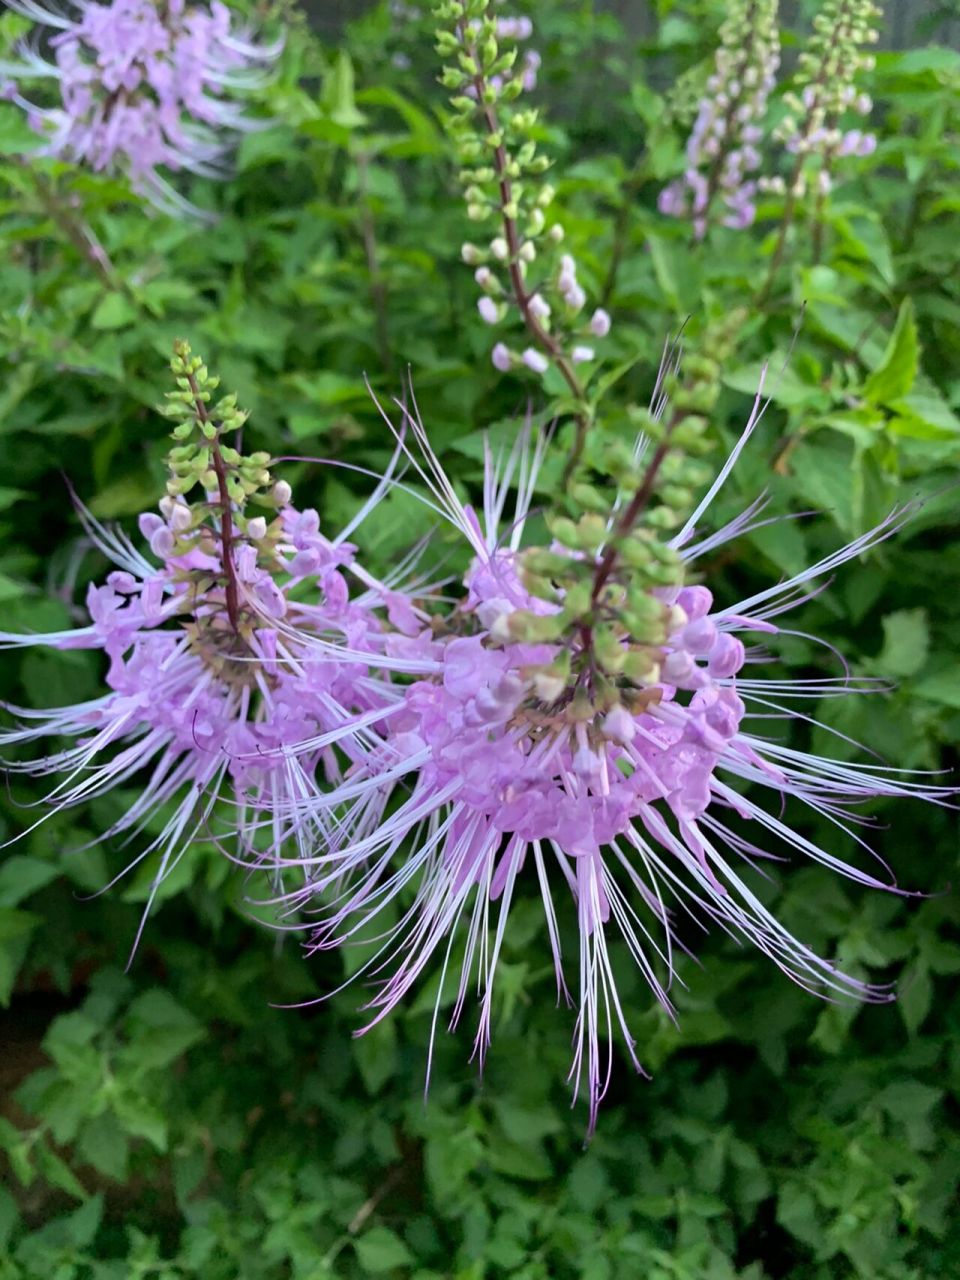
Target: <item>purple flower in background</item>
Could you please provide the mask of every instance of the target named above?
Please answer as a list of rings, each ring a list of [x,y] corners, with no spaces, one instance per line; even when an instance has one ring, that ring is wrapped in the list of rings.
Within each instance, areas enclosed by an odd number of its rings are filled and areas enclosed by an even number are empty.
[[[691,218],[697,239],[703,239],[713,213],[714,203],[719,197],[725,209],[721,220],[726,227],[744,229],[754,221],[757,183],[751,176],[761,165],[759,146],[769,98],[779,63],[779,34],[777,24],[778,0],[735,0],[721,29],[714,69],[698,107],[695,121],[686,145],[686,172],[661,192],[657,207],[667,216]]]
[[[838,159],[869,156],[876,148],[876,137],[850,124],[849,116],[866,118],[872,110],[871,96],[857,89],[856,79],[861,72],[873,69],[875,58],[863,48],[876,42],[880,34],[874,24],[882,10],[870,0],[826,0],[814,22],[814,29],[806,48],[800,54],[794,89],[783,96],[787,111],[775,134],[796,159],[793,171],[786,184],[791,199],[802,199],[812,190],[821,200],[832,188],[834,162]]]
[[[496,974],[512,902],[529,885],[541,898],[559,991],[577,1010],[571,1079],[588,1097],[591,1129],[611,1075],[613,1033],[619,1033],[637,1069],[641,1070],[609,953],[609,933],[620,935],[659,1002],[672,1015],[674,912],[680,910],[752,942],[800,985],[820,994],[883,1001],[889,997],[816,954],[775,918],[750,886],[750,872],[769,859],[790,852],[812,859],[864,885],[896,887],[792,829],[788,807],[805,804],[865,848],[850,809],[882,796],[912,796],[938,801],[947,793],[899,771],[835,761],[783,745],[768,729],[770,713],[789,718],[793,701],[868,692],[869,680],[764,678],[753,673],[768,658],[756,642],[777,633],[779,617],[817,592],[812,582],[897,531],[902,513],[802,573],[729,605],[717,604],[707,586],[651,589],[648,606],[667,620],[667,641],[633,677],[633,690],[598,713],[569,680],[569,653],[580,641],[562,633],[562,606],[533,597],[524,586],[521,545],[544,448],[524,438],[505,463],[487,455],[482,517],[461,503],[429,445],[421,424],[409,419],[422,453],[407,458],[432,489],[437,512],[464,535],[474,555],[455,625],[422,627],[387,645],[387,652],[412,665],[380,752],[372,752],[340,783],[288,808],[286,839],[316,846],[309,859],[287,858],[297,880],[285,893],[290,914],[315,920],[309,949],[329,949],[375,934],[382,944],[362,970],[379,982],[369,1003],[371,1027],[402,1001],[436,955],[457,970],[451,1029],[459,1021],[473,983],[481,995],[474,1053],[482,1064],[490,1042]],[[763,523],[764,498],[715,534],[697,537],[696,527],[732,468],[758,417],[756,411],[743,437],[697,510],[672,542],[688,564]],[[576,982],[568,987],[564,935],[572,911],[577,933]],[[507,495],[516,480],[516,509],[507,514]],[[443,992],[442,981],[434,1013],[435,1033]]]
[[[96,170],[128,172],[134,188],[164,212],[200,214],[168,184],[161,171],[186,171],[213,178],[224,176],[226,157],[235,134],[262,127],[263,122],[248,117],[236,97],[264,85],[268,68],[281,52],[282,40],[258,46],[246,30],[232,30],[230,10],[217,0],[210,4],[188,4],[183,0],[114,0],[106,5],[87,0],[48,9],[35,0],[10,0],[9,7],[56,33],[50,40],[52,62],[43,57],[30,42],[21,43],[18,62],[0,66],[0,71],[20,81],[49,78],[58,82],[61,102],[57,107],[43,107],[24,98],[18,90],[10,95],[28,114],[32,125],[46,140],[41,152],[87,165]]]

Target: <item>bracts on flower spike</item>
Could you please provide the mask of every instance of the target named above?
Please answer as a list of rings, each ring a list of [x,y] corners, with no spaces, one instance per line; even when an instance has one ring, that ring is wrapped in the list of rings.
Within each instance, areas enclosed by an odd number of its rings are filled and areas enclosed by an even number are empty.
[[[307,862],[285,859],[295,878],[282,897],[294,923],[314,917],[309,950],[333,948],[373,934],[383,942],[361,971],[376,982],[368,1027],[391,1012],[435,960],[456,986],[451,1025],[458,1023],[474,980],[481,995],[473,1052],[482,1064],[490,1043],[497,967],[513,898],[529,890],[541,896],[559,994],[577,1007],[571,1080],[587,1095],[591,1129],[611,1075],[614,1031],[640,1070],[610,951],[610,931],[622,938],[660,1004],[672,1015],[674,910],[683,910],[755,945],[800,986],[831,998],[888,999],[888,994],[845,973],[788,932],[750,887],[759,862],[782,853],[801,854],[867,887],[896,889],[885,869],[848,863],[789,824],[793,804],[809,806],[862,848],[855,809],[877,796],[946,801],[949,791],[897,770],[837,762],[782,745],[763,733],[771,708],[788,717],[793,698],[869,691],[870,682],[762,679],[754,641],[777,633],[779,616],[809,596],[816,579],[898,531],[907,513],[894,513],[878,528],[805,571],[741,601],[717,605],[708,586],[689,583],[698,557],[760,522],[762,500],[728,526],[697,541],[696,527],[761,415],[759,398],[742,439],[705,499],[668,541],[656,543],[645,531],[635,489],[618,495],[607,520],[553,521],[554,542],[547,548],[520,549],[541,455],[526,437],[503,466],[488,453],[482,519],[456,496],[415,413],[405,412],[408,461],[431,487],[436,510],[461,530],[474,555],[462,598],[452,617],[386,642],[385,650],[434,670],[405,684],[382,751],[356,763],[342,783],[285,804],[287,838],[328,832]],[[571,912],[579,935],[579,955],[566,956],[563,939]],[[518,504],[504,524],[506,491],[520,468]],[[746,819],[757,833],[748,841],[730,820]],[[578,978],[567,986],[571,960]]]
[[[92,648],[106,657],[103,693],[89,702],[42,711],[11,707],[18,725],[0,732],[0,746],[17,751],[4,765],[11,774],[58,779],[41,803],[43,812],[21,835],[61,810],[75,808],[130,783],[138,786],[137,798],[100,838],[143,843],[125,870],[152,856],[157,860],[151,898],[197,838],[215,838],[229,856],[247,865],[269,866],[281,857],[282,817],[291,805],[319,799],[319,788],[340,783],[344,767],[365,767],[366,755],[381,748],[380,732],[402,700],[382,666],[390,614],[418,627],[424,620],[401,590],[382,585],[357,563],[353,544],[323,535],[317,511],[296,509],[287,482],[272,478],[267,454],[243,454],[227,442],[245,418],[232,395],[214,399],[217,382],[185,343],[178,343],[172,364],[177,386],[164,410],[175,424],[168,485],[158,513],[142,514],[139,524],[150,554],[142,554],[123,532],[102,526],[81,506],[80,517],[92,543],[116,568],[86,593],[90,625],[49,635],[0,634],[0,647]],[[39,758],[19,749],[53,738],[71,743]],[[142,834],[160,813],[163,825],[151,840]],[[336,642],[341,660],[331,663],[328,651]]]

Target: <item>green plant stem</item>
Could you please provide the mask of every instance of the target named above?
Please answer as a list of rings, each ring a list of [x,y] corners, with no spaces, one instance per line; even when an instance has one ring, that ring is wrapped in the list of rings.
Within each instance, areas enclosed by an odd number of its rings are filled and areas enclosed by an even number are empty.
[[[108,255],[93,231],[63,198],[54,185],[44,175],[33,172],[24,160],[16,160],[31,177],[42,208],[92,268],[105,287],[113,291],[122,291],[124,288]]]
[[[607,272],[600,294],[600,305],[604,307],[608,306],[612,297],[626,248],[634,202],[645,184],[648,176],[645,165],[647,157],[643,152],[621,189],[621,199],[617,210],[614,224],[612,248]]]

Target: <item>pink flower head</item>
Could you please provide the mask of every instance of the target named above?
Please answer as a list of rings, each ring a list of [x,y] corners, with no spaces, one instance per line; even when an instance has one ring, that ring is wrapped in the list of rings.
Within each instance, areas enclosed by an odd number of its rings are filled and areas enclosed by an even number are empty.
[[[765,679],[752,673],[761,658],[752,641],[776,633],[778,616],[808,596],[808,584],[895,532],[900,515],[799,575],[732,605],[718,607],[707,587],[659,588],[655,596],[669,621],[666,641],[639,691],[592,719],[566,717],[567,681],[549,675],[552,663],[581,643],[576,636],[532,644],[511,622],[522,611],[549,620],[560,606],[529,596],[518,557],[544,446],[525,434],[507,460],[487,455],[481,518],[455,494],[417,419],[406,415],[422,455],[409,454],[444,520],[460,529],[474,555],[454,629],[426,627],[403,650],[435,665],[409,676],[380,750],[300,810],[300,823],[329,835],[317,845],[309,874],[287,892],[291,908],[307,908],[317,921],[309,948],[334,948],[359,934],[379,933],[383,943],[367,969],[379,983],[367,1006],[372,1026],[404,999],[438,954],[463,946],[450,1027],[459,1023],[472,982],[479,981],[480,1008],[473,1051],[482,1064],[489,1046],[498,961],[514,898],[532,891],[541,898],[559,993],[577,1009],[572,1079],[588,1096],[591,1128],[612,1071],[612,1049],[602,1050],[601,1031],[617,1029],[637,1070],[641,1070],[609,951],[609,933],[620,933],[659,1003],[671,1013],[674,944],[668,894],[695,914],[753,942],[793,979],[810,990],[877,1000],[887,995],[844,973],[790,934],[749,887],[755,862],[787,851],[811,858],[862,884],[885,887],[880,879],[792,830],[782,803],[808,805],[851,834],[849,809],[879,796],[916,796],[940,802],[946,791],[883,769],[836,762],[784,746],[765,732],[767,712],[816,693],[866,693],[863,682]],[[672,544],[690,564],[756,524],[762,499],[720,531],[697,538],[696,530],[758,419],[756,412],[728,464]],[[578,979],[569,987],[562,934],[570,917],[579,931]],[[730,817],[748,820],[757,832],[748,843]],[[513,511],[506,504],[515,480],[518,493]]]
[[[19,80],[43,77],[58,80],[62,105],[41,110],[16,94],[14,101],[29,112],[32,125],[46,138],[43,152],[100,170],[128,172],[134,188],[164,212],[200,214],[170,187],[160,172],[186,170],[206,177],[222,177],[232,135],[262,126],[244,113],[237,96],[263,85],[266,71],[282,50],[282,40],[266,46],[254,43],[248,32],[231,30],[231,14],[223,3],[157,4],[152,0],[114,0],[110,3],[76,0],[63,11],[29,0],[10,0],[9,7],[56,32],[51,41],[55,62],[45,62],[27,43],[20,46],[20,61],[4,69]]]
[[[47,796],[48,812],[15,838],[26,835],[53,813],[77,807],[136,780],[139,792],[102,838],[136,839],[160,810],[166,821],[127,869],[152,856],[157,863],[149,902],[197,839],[214,837],[230,857],[252,867],[271,867],[285,845],[291,817],[313,792],[341,781],[345,769],[361,767],[400,698],[390,682],[385,636],[392,624],[421,631],[426,617],[395,584],[381,583],[363,570],[346,535],[383,496],[391,481],[389,473],[347,531],[325,535],[317,512],[282,503],[269,525],[261,515],[247,521],[245,534],[235,532],[228,549],[238,596],[233,618],[222,528],[207,505],[191,509],[182,498],[164,498],[160,513],[144,513],[138,523],[151,555],[143,555],[122,531],[104,527],[80,506],[80,519],[95,547],[117,567],[87,591],[88,626],[46,635],[0,634],[0,648],[96,649],[109,660],[102,693],[91,701],[44,711],[10,708],[21,723],[0,732],[0,745],[11,746],[51,738],[69,742],[46,757],[5,763],[7,769],[37,777],[61,776]],[[281,482],[273,491],[288,500],[290,488]]]

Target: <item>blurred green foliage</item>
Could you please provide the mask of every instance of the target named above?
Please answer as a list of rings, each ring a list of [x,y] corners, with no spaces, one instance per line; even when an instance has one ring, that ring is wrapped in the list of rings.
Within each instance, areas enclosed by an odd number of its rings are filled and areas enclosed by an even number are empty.
[[[164,890],[133,966],[121,973],[150,884],[148,864],[91,900],[124,867],[124,851],[89,843],[122,797],[95,806],[87,825],[60,814],[8,850],[0,869],[1,1155],[0,1280],[322,1280],[326,1277],[714,1280],[924,1280],[960,1273],[960,1149],[955,1101],[960,1085],[955,817],[949,811],[878,805],[876,844],[902,886],[927,898],[871,895],[813,868],[782,868],[761,890],[793,930],[858,973],[897,984],[898,1004],[861,1009],[817,1003],[728,939],[684,932],[702,962],[682,961],[679,1029],[657,1010],[628,962],[618,966],[651,1083],[632,1078],[624,1061],[589,1149],[564,1091],[571,1020],[558,1010],[536,903],[517,904],[503,953],[495,1047],[482,1082],[468,1062],[468,1038],[440,1036],[428,1101],[421,1097],[431,993],[365,1038],[353,1039],[358,992],[290,1011],[339,985],[351,955],[311,963],[248,920],[241,884],[212,844],[198,844]],[[529,387],[496,373],[459,246],[467,234],[426,19],[401,21],[382,3],[348,29],[339,47],[322,47],[295,13],[281,74],[263,97],[275,126],[244,141],[232,181],[192,192],[223,215],[213,231],[146,214],[120,182],[18,155],[31,138],[16,107],[0,102],[0,437],[0,592],[6,629],[54,629],[80,617],[78,587],[103,570],[79,539],[66,482],[102,517],[125,520],[157,501],[167,426],[155,415],[173,337],[188,336],[251,410],[250,441],[274,454],[376,468],[390,448],[363,377],[380,396],[403,395],[408,368],[430,436],[460,484],[476,483],[481,427],[502,431],[526,409]],[[777,512],[822,512],[762,528],[706,566],[717,594],[748,591],[862,532],[898,502],[928,499],[898,539],[845,571],[796,624],[844,650],[855,673],[890,678],[891,693],[824,703],[792,731],[814,748],[843,756],[862,740],[899,768],[955,766],[960,735],[960,555],[955,484],[960,442],[960,54],[942,47],[881,54],[871,82],[879,144],[831,197],[819,263],[801,221],[779,287],[746,324],[713,430],[728,445],[745,417],[765,361],[772,404],[717,513],[722,519],[768,487]],[[707,318],[754,298],[769,262],[780,207],[772,197],[751,232],[718,232],[694,247],[687,226],[656,213],[656,193],[682,166],[683,135],[664,118],[662,85],[707,58],[725,6],[717,0],[660,0],[658,38],[639,46],[587,1],[530,5],[544,62],[539,93],[557,108],[540,126],[587,293],[607,299],[622,376],[604,392],[607,408],[647,402],[665,339],[685,320],[692,344]],[[10,702],[50,706],[91,695],[99,672],[88,654],[6,656],[0,691]],[[332,526],[356,508],[363,475],[293,460],[285,474]],[[377,508],[366,531],[367,559],[386,566],[425,529],[417,503],[395,496]],[[836,672],[835,658],[800,632],[782,637],[777,653],[792,668]],[[14,784],[0,800],[0,833],[23,832],[37,796]],[[105,274],[83,250],[81,212],[114,264]],[[10,43],[24,24],[7,13],[0,37]]]

